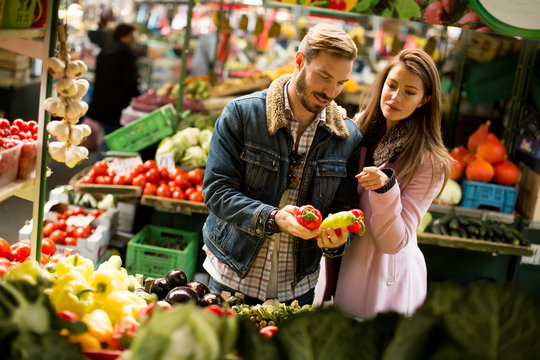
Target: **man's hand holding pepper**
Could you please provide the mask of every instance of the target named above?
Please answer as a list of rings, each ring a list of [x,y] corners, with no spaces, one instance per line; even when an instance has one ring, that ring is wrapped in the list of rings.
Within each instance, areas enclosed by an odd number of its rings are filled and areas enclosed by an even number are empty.
[[[308,240],[316,237],[322,232],[318,227],[312,230],[300,224],[297,219],[296,216],[300,208],[297,206],[291,205],[287,205],[278,211],[275,216],[276,225],[277,224],[281,231],[293,236]]]

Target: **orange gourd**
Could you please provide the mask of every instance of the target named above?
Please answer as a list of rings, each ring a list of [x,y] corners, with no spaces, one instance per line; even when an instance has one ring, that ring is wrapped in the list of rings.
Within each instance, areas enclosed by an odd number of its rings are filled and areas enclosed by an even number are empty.
[[[457,147],[455,147],[450,151],[450,155],[455,159],[458,160],[462,160],[465,155],[469,153],[467,149],[463,146],[461,145]]]
[[[451,169],[450,178],[453,180],[460,180],[463,176],[466,167],[465,163],[461,160],[460,160],[453,158],[451,164]]]
[[[491,122],[489,120],[485,123],[480,125],[475,132],[474,132],[469,136],[467,144],[467,149],[472,153],[476,153],[477,148],[480,143],[485,140],[488,134]]]
[[[517,166],[513,163],[505,159],[505,160],[494,166],[494,175],[493,182],[502,185],[511,186],[518,182],[519,176],[519,170]]]
[[[481,157],[477,155],[477,158],[468,165],[465,172],[467,179],[474,181],[483,182],[489,182],[493,179],[494,175],[494,169],[492,165]]]
[[[462,160],[465,164],[467,166],[477,158],[477,155],[473,153],[469,153],[465,155],[464,155],[462,159]]]
[[[505,160],[506,155],[506,151],[504,146],[500,140],[492,133],[489,133],[484,141],[479,144],[477,148],[476,154],[481,157],[488,162],[494,165],[499,163]]]

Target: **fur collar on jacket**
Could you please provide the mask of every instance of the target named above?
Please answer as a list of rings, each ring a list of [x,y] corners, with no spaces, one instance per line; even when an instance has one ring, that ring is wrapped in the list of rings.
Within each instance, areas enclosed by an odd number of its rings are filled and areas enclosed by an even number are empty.
[[[285,84],[292,76],[292,74],[284,74],[271,83],[267,93],[266,102],[267,122],[268,132],[270,135],[274,135],[278,129],[287,125],[284,111],[285,107],[283,88]],[[336,103],[333,100],[326,108],[326,126],[337,136],[345,139],[350,135],[346,125],[340,114]]]
[[[396,158],[401,152],[406,141],[411,134],[411,118],[400,121],[389,133],[385,134],[386,130],[386,122],[384,118],[380,119],[374,119],[364,134],[364,138],[366,142],[369,142],[368,147],[371,147],[376,144],[373,154],[374,165],[379,166],[386,162],[395,162]]]

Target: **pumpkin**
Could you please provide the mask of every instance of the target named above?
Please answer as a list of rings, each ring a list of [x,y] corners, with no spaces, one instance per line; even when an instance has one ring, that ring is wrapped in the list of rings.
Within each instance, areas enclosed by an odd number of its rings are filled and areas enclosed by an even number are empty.
[[[518,182],[519,176],[519,170],[517,166],[509,160],[505,159],[505,160],[494,166],[494,175],[493,182],[497,184],[508,186],[511,186]]]
[[[494,165],[499,163],[505,160],[506,152],[504,145],[502,143],[493,133],[489,133],[484,141],[479,144],[477,148],[476,154],[481,157],[488,162]]]
[[[469,136],[467,144],[467,149],[472,153],[476,153],[477,148],[480,143],[485,140],[488,134],[491,122],[489,120],[485,123],[480,125],[475,132],[474,132]]]
[[[494,175],[494,169],[492,165],[481,157],[477,155],[477,158],[468,165],[465,172],[467,179],[474,181],[483,182],[489,182],[493,179]]]
[[[469,153],[464,156],[463,156],[462,160],[465,164],[467,167],[472,161],[476,160],[477,156],[477,155],[473,153]]]
[[[456,159],[452,157],[451,166],[451,170],[450,179],[454,180],[458,180],[461,179],[464,173],[466,166],[464,162],[462,160]]]
[[[451,157],[457,160],[462,160],[465,155],[469,153],[469,152],[465,147],[460,145],[461,146],[455,147],[450,151],[450,155],[453,156]]]

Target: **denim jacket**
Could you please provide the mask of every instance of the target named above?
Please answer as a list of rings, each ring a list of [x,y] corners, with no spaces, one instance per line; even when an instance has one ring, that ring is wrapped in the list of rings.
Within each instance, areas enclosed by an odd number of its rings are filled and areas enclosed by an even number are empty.
[[[278,207],[281,197],[287,186],[287,176],[290,154],[294,145],[294,140],[287,127],[284,112],[283,86],[291,75],[287,74],[275,80],[268,89],[231,100],[226,106],[216,122],[210,145],[203,186],[205,204],[211,212],[203,227],[203,242],[217,258],[232,269],[242,278],[246,276],[265,239],[265,224],[271,210]],[[332,102],[326,109],[326,124],[318,127],[306,159],[298,196],[297,205],[310,204],[319,209],[323,215],[357,207],[358,199],[356,188],[357,182],[353,175],[357,174],[360,146],[362,137],[356,125],[349,119],[342,120],[336,104]],[[295,285],[305,276],[317,270],[322,253],[315,240],[311,241],[296,238],[294,246],[295,266]]]

